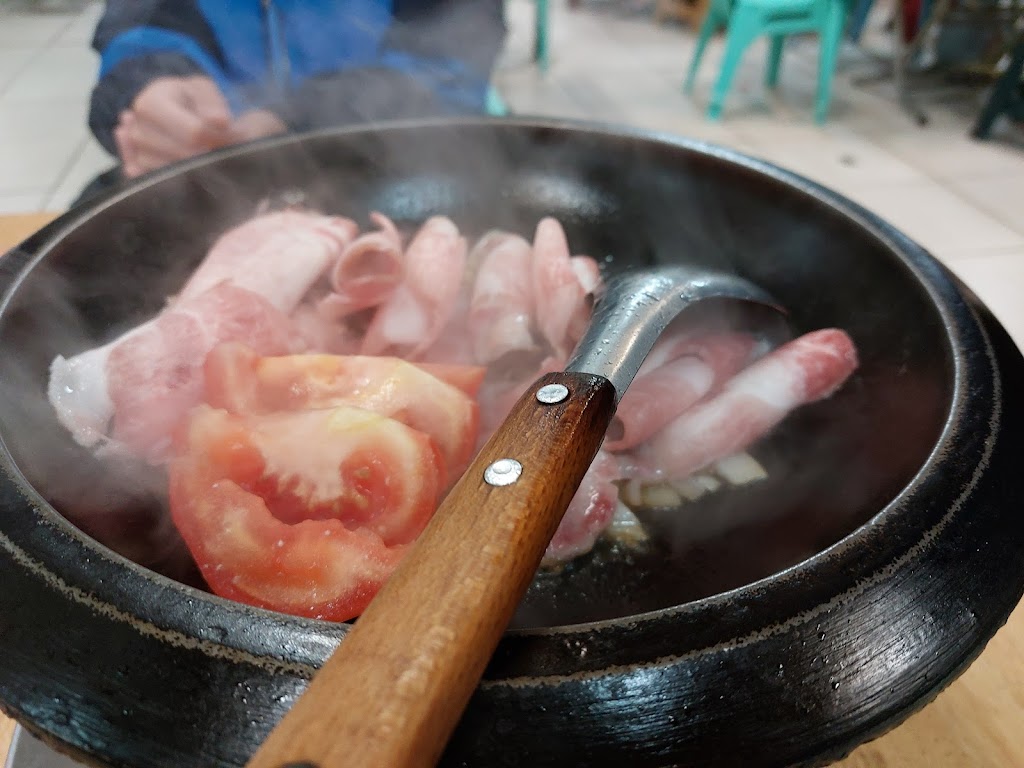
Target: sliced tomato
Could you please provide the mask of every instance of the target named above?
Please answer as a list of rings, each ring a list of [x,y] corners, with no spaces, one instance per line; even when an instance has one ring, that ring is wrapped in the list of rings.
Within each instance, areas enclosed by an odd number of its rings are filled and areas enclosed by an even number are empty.
[[[348,356],[313,354],[261,357],[242,345],[226,344],[215,348],[207,358],[205,367],[206,399],[209,404],[239,414],[326,408],[344,405],[359,407],[389,417],[431,436],[436,442],[444,458],[446,486],[454,482],[465,470],[475,450],[479,419],[479,406],[467,390],[479,389],[483,369],[458,366],[434,366],[430,372],[417,365],[392,357]],[[458,382],[457,387],[445,380]]]
[[[349,406],[320,410],[240,416],[203,405],[193,411],[184,440],[184,453],[170,464],[170,502],[173,519],[212,590],[223,597],[296,615],[340,621],[359,615],[393,571],[408,546],[424,528],[435,509],[440,494],[441,458],[431,438],[390,418]]]

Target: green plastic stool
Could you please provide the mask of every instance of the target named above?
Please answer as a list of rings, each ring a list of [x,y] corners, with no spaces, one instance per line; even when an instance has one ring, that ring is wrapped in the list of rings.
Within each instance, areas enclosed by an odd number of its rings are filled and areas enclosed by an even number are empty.
[[[542,72],[547,72],[549,67],[549,32],[550,10],[549,0],[535,0],[535,23],[534,58]]]
[[[722,27],[727,27],[726,49],[707,113],[711,120],[720,119],[723,103],[746,48],[759,36],[766,35],[771,38],[766,74],[766,83],[769,87],[776,86],[785,38],[789,34],[817,32],[820,38],[818,82],[815,111],[815,122],[824,123],[831,99],[831,84],[849,5],[848,0],[713,0],[703,22],[684,86],[686,93],[692,92],[695,77],[709,39]]]
[[[497,89],[493,85],[488,88],[485,107],[487,115],[495,117],[502,117],[508,115],[508,110],[505,103]]]
[[[535,21],[534,58],[542,72],[547,72],[549,67],[549,32],[550,10],[549,0],[535,0]],[[499,92],[492,85],[487,92],[485,109],[488,115],[498,117],[508,115],[508,109]]]

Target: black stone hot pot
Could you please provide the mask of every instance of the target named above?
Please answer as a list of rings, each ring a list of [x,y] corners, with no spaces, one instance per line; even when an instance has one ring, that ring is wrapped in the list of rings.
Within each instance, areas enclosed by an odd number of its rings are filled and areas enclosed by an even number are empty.
[[[679,259],[734,271],[764,286],[788,307],[795,332],[836,325],[852,333],[863,360],[858,373],[834,398],[796,413],[755,452],[771,473],[769,480],[644,517],[653,537],[645,550],[624,553],[604,546],[559,574],[538,578],[502,642],[445,755],[445,766],[780,766],[825,764],[896,724],[933,698],[976,657],[1016,604],[1024,586],[1024,525],[1018,488],[1024,450],[1024,370],[1020,354],[991,314],[922,249],[878,218],[828,190],[765,163],[700,143],[569,123],[470,120],[389,125],[268,140],[174,167],[60,218],[2,260],[0,323],[3,451],[0,460],[0,701],[6,711],[59,748],[96,764],[158,768],[241,766],[346,633],[346,626],[302,620],[228,602],[208,594],[176,557],[178,544],[148,492],[111,473],[60,431],[42,394],[50,358],[89,347],[157,311],[222,230],[252,214],[261,201],[293,200],[360,219],[378,209],[409,225],[435,213],[449,214],[470,236],[499,225],[530,235],[539,217],[554,214],[564,223],[574,250],[603,258],[610,272]],[[358,707],[360,691],[337,691]]]

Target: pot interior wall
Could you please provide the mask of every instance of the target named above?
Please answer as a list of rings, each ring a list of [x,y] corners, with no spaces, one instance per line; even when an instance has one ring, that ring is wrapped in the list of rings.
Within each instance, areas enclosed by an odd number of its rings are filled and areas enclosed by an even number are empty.
[[[832,400],[801,410],[753,451],[769,470],[769,480],[674,509],[644,514],[653,537],[645,547],[628,553],[599,546],[592,555],[535,581],[516,618],[516,626],[549,626],[617,617],[684,603],[771,575],[827,547],[870,519],[907,484],[934,446],[952,401],[952,358],[942,321],[921,285],[885,245],[813,195],[710,153],[586,131],[566,133],[474,126],[420,129],[413,141],[401,130],[316,136],[246,149],[153,184],[101,209],[58,238],[22,282],[0,319],[1,436],[27,478],[73,523],[111,548],[156,571],[195,585],[201,582],[160,508],[160,478],[135,467],[106,468],[65,436],[45,399],[46,370],[54,354],[73,355],[152,315],[177,290],[219,232],[249,216],[264,199],[292,200],[297,192],[309,206],[366,220],[367,212],[380,209],[408,227],[434,213],[449,215],[471,237],[498,226],[530,236],[540,216],[554,215],[564,223],[573,251],[596,256],[609,272],[678,260],[733,270],[763,285],[789,308],[795,333],[835,325],[851,333],[863,358],[859,372]]]

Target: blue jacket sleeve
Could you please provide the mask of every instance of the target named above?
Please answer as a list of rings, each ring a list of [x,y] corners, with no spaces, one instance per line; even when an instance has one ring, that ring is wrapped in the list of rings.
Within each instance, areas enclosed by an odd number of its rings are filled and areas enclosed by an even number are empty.
[[[375,65],[311,78],[289,93],[282,103],[269,104],[292,128],[298,130],[386,120],[482,112],[493,68],[504,43],[506,31],[503,0],[442,0],[430,3],[395,0],[394,21],[382,43],[382,53]]]
[[[116,154],[113,132],[121,112],[130,106],[139,92],[152,81],[160,77],[213,74],[223,61],[222,54],[212,31],[193,0],[109,0],[95,31],[92,46],[101,56],[100,76],[91,96],[89,127],[99,142],[112,154]]]

